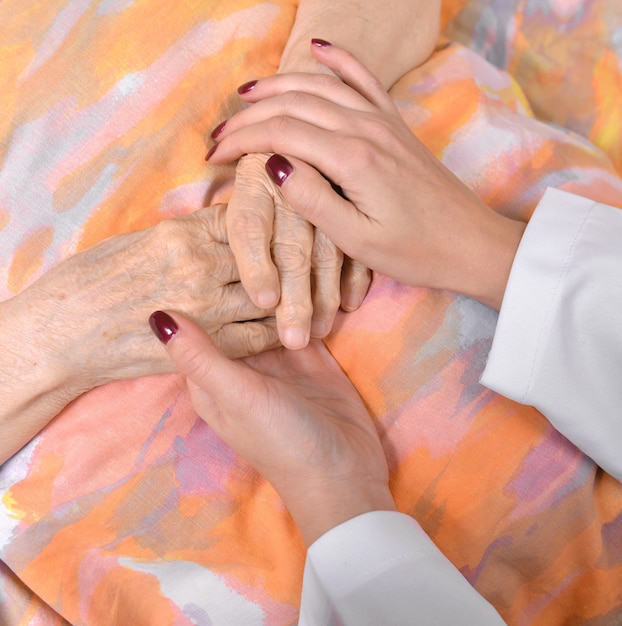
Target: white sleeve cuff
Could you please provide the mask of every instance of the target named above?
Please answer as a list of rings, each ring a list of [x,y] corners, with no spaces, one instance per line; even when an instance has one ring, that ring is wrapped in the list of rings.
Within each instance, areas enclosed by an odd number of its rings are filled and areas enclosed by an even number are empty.
[[[300,626],[341,624],[362,626],[374,624],[409,625],[413,623],[446,625],[459,623],[488,624],[503,624],[502,620],[490,604],[480,596],[454,566],[438,549],[417,523],[409,516],[395,512],[378,511],[356,517],[336,527],[317,540],[309,549],[304,577],[300,619]]]
[[[489,357],[481,382],[504,396],[538,408],[557,429],[605,469],[622,480],[622,315],[622,211],[566,192],[548,189],[528,224],[514,260]]]

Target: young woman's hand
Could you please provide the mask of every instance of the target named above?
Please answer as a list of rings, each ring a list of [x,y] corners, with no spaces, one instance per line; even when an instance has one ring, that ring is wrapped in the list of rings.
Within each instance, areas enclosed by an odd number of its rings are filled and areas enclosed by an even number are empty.
[[[176,313],[170,314],[159,311],[152,315],[151,324],[155,333],[165,344],[173,363],[187,378],[193,404],[198,413],[224,441],[256,468],[278,491],[300,529],[304,542],[308,545],[331,528],[357,515],[374,510],[394,510],[395,505],[388,486],[389,477],[386,459],[375,427],[359,395],[321,341],[315,340],[302,350],[292,351],[281,348],[239,361],[229,361],[199,326]]]
[[[346,51],[319,40],[311,45],[314,56],[342,78],[327,75],[289,74],[262,79],[242,95],[252,105],[228,120],[210,157],[215,164],[231,161],[248,152],[275,152],[265,165],[286,202],[328,236],[346,254],[369,267],[408,284],[455,290],[499,308],[514,256],[525,224],[502,217],[487,207],[417,139],[400,116],[389,95],[371,73]]]
[[[351,312],[360,305],[368,290],[371,274],[366,266],[344,255],[320,229],[314,228],[304,218],[292,211],[284,196],[276,191],[265,171],[264,165],[271,154],[251,152],[240,157],[227,216],[229,241],[238,265],[241,281],[253,301],[260,306],[276,307],[276,318],[280,339],[287,348],[299,348],[307,344],[309,336],[322,338],[331,330],[338,307]],[[332,2],[324,0],[300,0],[297,4],[294,24],[281,58],[278,73],[305,72],[312,74],[332,74],[332,70],[309,53],[308,40],[316,32],[358,52],[388,88],[406,72],[421,64],[430,56],[437,42],[440,29],[441,0],[412,0],[395,4],[387,12],[385,0],[350,0],[346,2]],[[213,133],[217,136],[224,129],[219,125]]]

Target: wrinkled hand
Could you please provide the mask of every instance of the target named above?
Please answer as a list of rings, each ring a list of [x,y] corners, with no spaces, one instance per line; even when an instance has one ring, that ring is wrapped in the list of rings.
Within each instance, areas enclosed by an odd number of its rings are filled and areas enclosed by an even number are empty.
[[[242,96],[253,105],[229,119],[210,158],[216,164],[236,159],[243,153],[261,151],[277,153],[266,165],[284,200],[327,235],[342,251],[373,269],[410,284],[458,291],[499,308],[512,261],[525,225],[504,217],[489,209],[418,141],[400,116],[388,94],[372,74],[347,52],[331,45],[311,45],[314,56],[341,76],[343,82],[330,75],[290,74],[263,79]],[[337,194],[326,179],[340,185],[347,199]]]
[[[353,310],[360,305],[369,287],[370,273],[364,266],[344,257],[339,249],[305,219],[293,211],[281,195],[277,193],[265,170],[268,154],[250,154],[242,157],[237,167],[233,194],[227,209],[227,225],[229,241],[238,265],[241,281],[252,300],[259,306],[276,309],[276,320],[281,341],[287,348],[298,349],[307,345],[310,337],[323,338],[330,332],[338,309]]]
[[[165,352],[144,326],[154,308],[175,308],[197,321],[230,357],[241,357],[279,345],[273,320],[264,320],[270,313],[253,305],[241,285],[233,256],[226,242],[225,205],[219,205],[201,210],[187,216],[166,220],[147,230],[115,236],[62,262],[15,299],[14,306],[20,305],[39,341],[46,344],[48,368],[61,380],[83,379],[83,387],[88,388],[114,380],[168,372],[173,369]]]
[[[377,432],[359,395],[322,343],[316,340],[300,351],[291,351],[281,348],[236,362],[227,359],[200,327],[179,315],[157,312],[152,317],[157,333],[167,344],[168,353],[177,367],[187,378],[193,404],[199,414],[221,438],[260,472],[278,491],[296,522],[307,546],[331,528],[352,517],[373,510],[393,510],[395,506],[388,487],[388,472],[386,460]]]

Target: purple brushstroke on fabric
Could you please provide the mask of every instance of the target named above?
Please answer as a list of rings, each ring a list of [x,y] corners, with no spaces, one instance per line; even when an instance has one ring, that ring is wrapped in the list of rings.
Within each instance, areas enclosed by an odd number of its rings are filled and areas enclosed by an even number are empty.
[[[172,414],[180,396],[178,395],[156,423],[149,436],[142,445],[136,459],[135,466],[137,470],[143,466],[145,459],[152,444],[164,428],[165,423]]]
[[[601,533],[604,549],[600,559],[601,567],[609,569],[622,565],[622,511],[614,520],[602,526]]]
[[[236,464],[237,455],[203,421],[199,419],[184,438],[176,437],[173,447],[176,455],[176,476],[180,489],[189,494],[204,493],[216,494],[214,493],[228,494],[227,485],[227,478]]]
[[[474,569],[467,566],[460,569],[461,572],[472,585],[476,585],[478,579],[482,572],[485,568],[489,559],[491,558],[496,550],[507,548],[513,545],[514,541],[510,536],[504,536],[497,539],[490,544],[486,550],[479,564]]]
[[[581,487],[594,473],[594,463],[556,430],[549,426],[547,432],[541,441],[522,462],[519,472],[503,491],[507,494],[518,499],[520,503],[514,515],[535,514],[546,510],[565,498],[568,494]]]

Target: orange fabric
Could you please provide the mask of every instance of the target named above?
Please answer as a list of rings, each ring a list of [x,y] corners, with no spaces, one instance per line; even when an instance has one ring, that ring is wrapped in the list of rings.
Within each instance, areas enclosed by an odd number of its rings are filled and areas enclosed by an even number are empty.
[[[195,417],[179,377],[165,376],[107,385],[74,401],[34,442],[1,467],[0,545],[4,571],[0,617],[10,624],[72,624],[145,624],[160,626],[199,623],[291,624],[296,621],[304,556],[301,540],[277,494]],[[162,0],[60,0],[31,4],[10,0],[0,4],[1,51],[0,184],[1,298],[9,298],[64,257],[113,234],[138,229],[228,197],[233,168],[205,166],[210,131],[239,105],[234,89],[241,83],[274,72],[294,18],[295,2],[249,0],[173,3]],[[327,344],[365,399],[378,424],[391,468],[391,483],[399,509],[415,516],[442,550],[510,624],[613,623],[622,618],[622,487],[560,436],[536,411],[501,398],[477,384],[494,331],[495,315],[484,306],[453,294],[410,288],[378,275],[361,310],[341,315]],[[518,4],[486,30],[495,1],[447,2],[447,34],[463,43],[441,46],[431,61],[400,79],[392,92],[405,119],[426,144],[491,206],[510,216],[528,218],[547,186],[556,186],[622,207],[622,182],[618,175],[620,141],[616,59],[608,52],[584,67],[596,68],[594,79],[572,75],[573,84],[589,85],[583,97],[573,98],[553,79],[570,67],[569,46],[559,48],[545,88],[539,72],[524,69],[535,28],[542,46],[557,32],[553,0]],[[579,31],[606,38],[614,31],[602,13],[591,10],[573,18]],[[486,44],[502,36],[508,54],[503,63],[491,64]],[[554,127],[536,119],[535,114],[564,123],[568,128]],[[536,5],[550,9],[537,18]],[[612,7],[604,0],[591,7]]]

